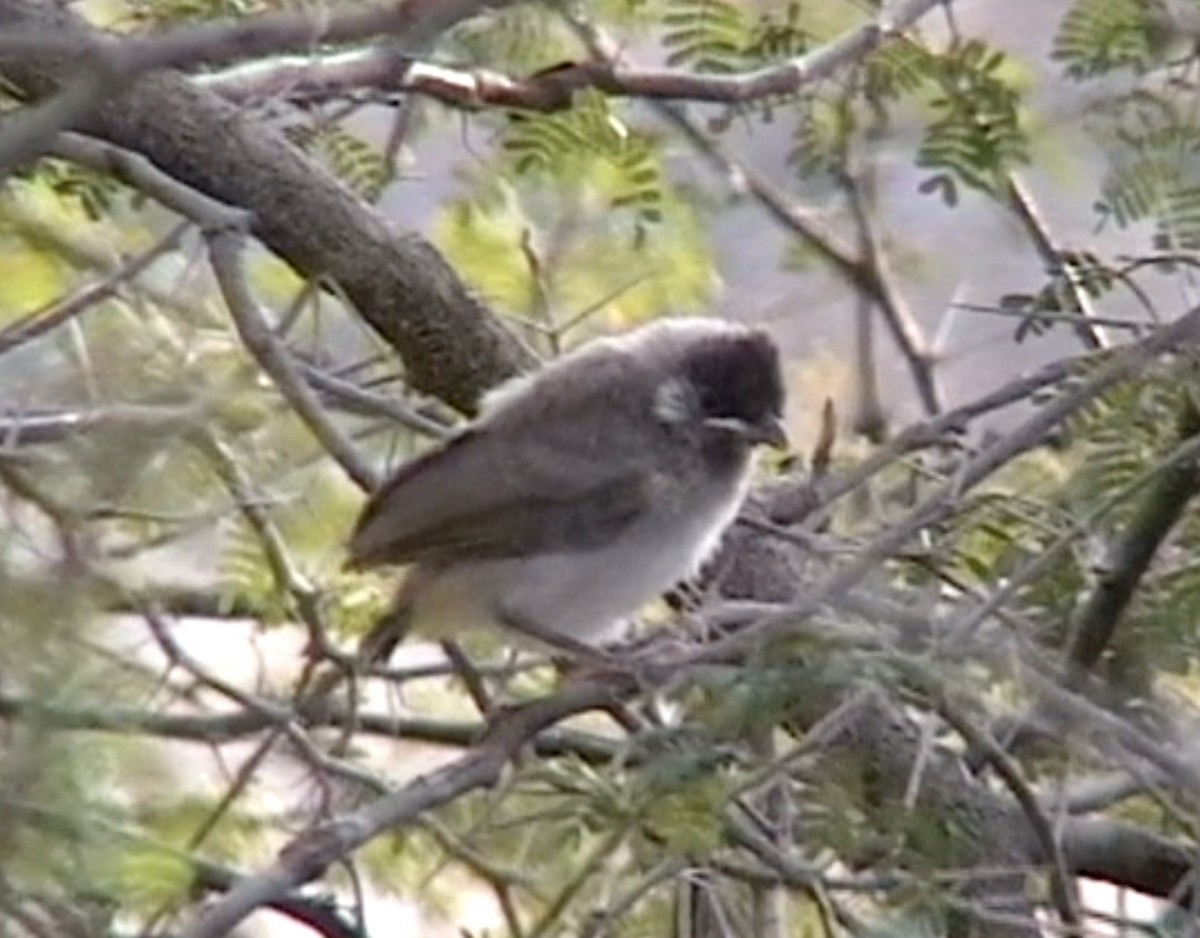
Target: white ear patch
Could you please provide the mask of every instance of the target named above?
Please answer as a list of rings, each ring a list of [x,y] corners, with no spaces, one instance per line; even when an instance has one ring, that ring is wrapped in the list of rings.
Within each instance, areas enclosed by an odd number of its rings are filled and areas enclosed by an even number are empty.
[[[692,416],[689,404],[689,391],[683,381],[677,378],[671,378],[661,383],[655,393],[653,409],[655,417],[662,422],[670,424],[681,424],[687,422]]]

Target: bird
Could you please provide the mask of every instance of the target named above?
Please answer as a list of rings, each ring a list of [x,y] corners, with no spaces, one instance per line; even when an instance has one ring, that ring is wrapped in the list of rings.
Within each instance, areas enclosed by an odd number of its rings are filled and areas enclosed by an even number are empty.
[[[777,345],[764,330],[713,318],[679,317],[657,320],[622,335],[594,339],[531,373],[512,378],[484,397],[479,416],[460,433],[398,468],[368,499],[349,540],[347,566],[360,570],[389,565],[410,565],[391,615],[384,617],[359,649],[373,661],[385,660],[408,631],[443,639],[476,629],[498,629],[520,644],[582,653],[609,638],[634,611],[698,570],[736,516],[748,488],[753,450],[760,445],[787,447],[783,418],[785,394]]]

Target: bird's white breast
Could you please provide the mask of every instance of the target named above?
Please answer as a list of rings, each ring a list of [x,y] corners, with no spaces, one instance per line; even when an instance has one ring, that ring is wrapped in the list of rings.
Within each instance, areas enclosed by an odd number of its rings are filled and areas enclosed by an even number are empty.
[[[713,483],[680,503],[649,514],[608,545],[592,551],[542,554],[529,557],[481,561],[456,567],[431,584],[430,600],[444,613],[455,606],[453,628],[503,625],[505,616],[580,640],[595,642],[609,638],[623,619],[694,572],[714,553],[726,528],[736,515],[746,491],[746,477],[721,484]]]

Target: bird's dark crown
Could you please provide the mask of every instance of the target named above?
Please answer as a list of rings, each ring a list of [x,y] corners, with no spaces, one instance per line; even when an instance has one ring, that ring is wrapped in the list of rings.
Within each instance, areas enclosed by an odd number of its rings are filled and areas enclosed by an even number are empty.
[[[705,417],[734,418],[753,423],[769,415],[778,416],[782,414],[784,403],[784,389],[777,348],[768,335],[758,331],[751,331],[738,335],[719,335],[693,346],[687,353],[684,366],[688,378],[698,394],[701,410]]]

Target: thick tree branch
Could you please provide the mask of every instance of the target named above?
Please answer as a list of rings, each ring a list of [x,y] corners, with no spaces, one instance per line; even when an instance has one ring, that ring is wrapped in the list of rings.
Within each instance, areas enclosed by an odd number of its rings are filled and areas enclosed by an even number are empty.
[[[243,116],[237,107],[173,72],[159,72],[141,79],[130,90],[97,112],[87,126],[92,132],[148,158],[159,169],[203,194],[251,213],[253,234],[308,278],[330,280],[405,361],[408,381],[415,389],[440,398],[463,411],[472,411],[484,391],[534,362],[533,356],[470,294],[439,253],[420,236],[396,234],[383,219],[334,178],[262,122]],[[75,16],[30,0],[0,0],[0,30],[57,30],[86,42],[98,34]],[[54,93],[72,72],[72,61],[53,57],[35,62],[0,57],[0,75],[35,97]]]
[[[1106,819],[1073,818],[1063,827],[1062,848],[1069,866],[1077,875],[1090,877],[1171,901],[1180,909],[1193,908],[1196,887],[1195,876],[1196,852],[1194,844],[1158,836],[1129,823]]]

